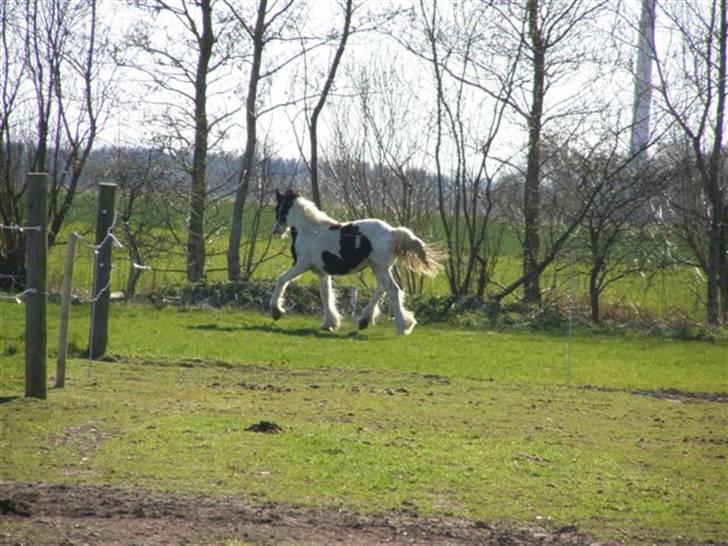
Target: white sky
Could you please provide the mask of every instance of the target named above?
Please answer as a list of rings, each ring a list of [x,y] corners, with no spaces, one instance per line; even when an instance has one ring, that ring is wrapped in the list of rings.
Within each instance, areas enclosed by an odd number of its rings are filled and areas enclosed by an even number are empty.
[[[385,75],[379,75],[381,89],[371,98],[376,117],[382,118],[387,104],[392,103],[401,110],[397,125],[406,149],[411,150],[421,147],[423,152],[432,146],[431,122],[435,106],[430,67],[418,61],[393,41],[377,32],[352,36],[337,78],[336,88],[328,103],[321,122],[321,146],[325,150],[334,125],[344,117],[347,130],[352,133],[359,123],[356,111],[357,99],[344,98],[352,92],[351,77],[372,66]],[[122,70],[122,106],[102,131],[99,143],[126,144],[143,142],[156,131],[152,120],[155,102],[167,100],[170,95],[162,96],[140,91],[140,87],[131,81],[139,76]],[[278,154],[284,157],[299,158],[297,135],[304,135],[302,104],[269,112],[259,119],[259,138],[268,136]],[[577,101],[568,103],[569,108],[582,104],[584,100],[593,100],[601,104],[617,99],[609,121],[621,114],[627,124],[632,96],[632,81],[627,71],[621,70],[604,76],[598,85]],[[302,63],[298,62],[282,72],[264,85],[260,92],[265,108],[274,103],[283,103],[301,95]],[[209,111],[213,113],[240,106],[247,83],[247,64],[241,72],[234,72],[216,88],[225,92],[209,100]],[[588,79],[594,76],[594,68],[589,68],[573,73],[548,94],[549,105],[546,112],[551,112],[570,97],[580,94]],[[510,115],[498,139],[497,156],[510,157],[525,145],[525,134],[520,118]],[[484,134],[491,120],[491,107],[481,93],[472,93],[466,121],[471,127],[473,135]],[[113,31],[121,36],[131,25],[137,15],[123,0],[104,0],[103,17],[114,22]],[[225,150],[241,152],[244,146],[244,114],[240,112],[233,118],[236,126],[222,146]],[[330,15],[336,12],[336,1],[315,0],[316,16],[322,27],[340,26],[340,21]],[[309,72],[322,71],[333,53],[333,47],[309,57]],[[640,0],[623,0],[620,10],[625,20],[638,20]],[[627,53],[634,42],[634,33],[626,30],[622,46]],[[391,5],[391,1],[372,0],[366,5],[370,10]],[[265,53],[267,59],[283,55],[286,51],[273,47]],[[605,20],[604,25],[610,26],[613,20]],[[600,138],[598,132],[593,132],[593,139]],[[624,58],[625,63],[632,62],[632,58]],[[665,37],[658,33],[658,41]]]

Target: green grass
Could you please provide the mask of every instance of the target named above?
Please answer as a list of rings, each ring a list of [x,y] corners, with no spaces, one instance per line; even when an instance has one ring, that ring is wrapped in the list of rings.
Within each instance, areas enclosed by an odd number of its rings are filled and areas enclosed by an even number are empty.
[[[705,317],[705,281],[692,267],[674,266],[652,277],[632,275],[610,286],[602,297],[602,315],[620,320],[630,319],[670,321],[676,318],[703,321]],[[74,292],[86,296],[91,294],[93,267],[93,253],[91,247],[95,214],[95,195],[83,192],[58,240],[64,241],[71,231],[86,233],[86,238],[78,248],[74,274]],[[573,290],[571,297],[582,310],[584,315],[588,315],[588,296],[586,268],[576,264],[569,273],[565,257],[560,262],[556,262],[543,273],[541,282],[547,299],[566,301]],[[148,293],[168,286],[181,285],[186,282],[184,248],[179,248],[145,262],[153,269],[143,273],[138,282],[137,293]],[[506,286],[518,278],[522,271],[521,251],[517,233],[511,228],[503,228],[504,232],[500,253],[489,290],[497,292],[499,286]],[[223,230],[220,234],[210,239],[206,247],[207,259],[206,266],[208,282],[226,281],[227,277],[226,251],[227,247],[227,232]],[[270,255],[274,257],[261,265],[252,276],[257,280],[274,278],[290,265],[289,239],[273,239]],[[49,252],[48,285],[51,292],[60,290],[65,254],[65,245],[55,245]],[[112,290],[124,290],[131,265],[125,249],[115,248],[113,252]],[[423,289],[425,295],[449,295],[449,286],[446,276],[442,274],[432,280],[426,280]],[[257,246],[258,252],[266,246],[273,220],[271,209],[263,213]],[[422,236],[429,240],[444,240],[439,220],[435,218]],[[345,285],[372,287],[373,283],[371,275],[360,277],[350,277],[340,282]],[[228,202],[219,213],[219,218],[229,218]],[[184,224],[184,216],[180,215],[175,221],[180,229]],[[312,274],[301,280],[308,283],[317,282]],[[155,226],[148,229],[159,230],[160,238],[164,235],[163,226]],[[252,211],[248,210],[244,216],[246,223],[252,218]],[[247,247],[244,243],[240,255],[246,255]],[[334,216],[344,219],[344,215],[334,212]],[[249,225],[245,225],[244,233],[249,233]],[[519,296],[519,291],[506,301]]]
[[[527,332],[499,332],[450,327],[446,324],[418,325],[414,336],[396,337],[392,323],[385,318],[375,327],[354,335],[355,324],[348,318],[340,332],[333,334],[318,331],[319,318],[293,315],[276,322],[261,313],[222,309],[191,310],[159,309],[147,306],[119,304],[112,307],[109,329],[109,352],[137,358],[213,359],[242,364],[262,364],[295,368],[335,368],[434,373],[454,377],[561,386],[570,372],[571,383],[621,389],[653,389],[676,388],[687,391],[728,390],[726,383],[727,344],[683,341],[643,335],[602,336],[580,333],[572,337],[572,356],[570,370],[567,363],[568,342],[565,336]],[[23,307],[6,301],[1,303],[5,352],[22,352],[22,333]],[[70,344],[80,349],[87,346],[89,305],[72,307]],[[57,336],[58,306],[49,304],[49,346],[53,349]]]
[[[725,404],[700,400],[680,402],[632,394],[628,390],[676,388],[685,391],[727,392],[727,343],[685,342],[635,336],[577,336],[573,341],[571,384],[566,384],[566,337],[478,331],[420,324],[410,337],[397,337],[389,322],[357,335],[319,333],[317,317],[287,317],[277,324],[261,314],[228,310],[186,311],[114,304],[111,311],[109,353],[116,356],[109,363],[70,359],[66,389],[50,391],[48,401],[15,398],[0,405],[0,479],[105,484],[175,492],[239,495],[253,500],[348,508],[376,512],[402,508],[428,515],[452,515],[477,520],[572,525],[595,536],[633,543],[723,540],[728,534],[728,496],[725,492],[728,414]],[[0,305],[0,397],[23,395],[22,307],[3,301]],[[88,325],[86,307],[73,307],[71,339],[75,347],[84,348]],[[255,434],[244,429],[261,420],[273,420],[284,428],[282,435]],[[57,307],[49,305],[49,346],[55,344]],[[586,384],[615,390],[580,389]]]

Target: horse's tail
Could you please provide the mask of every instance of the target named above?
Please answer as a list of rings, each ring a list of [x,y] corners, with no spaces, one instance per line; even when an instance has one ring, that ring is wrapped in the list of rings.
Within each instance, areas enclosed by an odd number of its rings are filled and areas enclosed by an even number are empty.
[[[442,267],[442,262],[444,258],[444,254],[438,249],[426,243],[416,236],[410,229],[403,227],[393,228],[394,250],[394,254],[403,264],[407,268],[416,273],[434,277]]]

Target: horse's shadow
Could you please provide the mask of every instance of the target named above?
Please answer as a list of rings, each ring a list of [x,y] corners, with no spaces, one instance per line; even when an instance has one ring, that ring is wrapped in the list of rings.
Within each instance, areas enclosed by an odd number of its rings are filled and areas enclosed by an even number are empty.
[[[315,328],[292,328],[280,327],[274,324],[252,325],[228,326],[224,326],[213,323],[190,326],[186,328],[193,330],[209,330],[223,332],[233,332],[238,331],[257,332],[282,335],[293,337],[312,337],[332,340],[351,339],[363,341],[369,338],[361,336],[359,331],[355,330],[348,332],[343,331],[339,332],[332,332]]]

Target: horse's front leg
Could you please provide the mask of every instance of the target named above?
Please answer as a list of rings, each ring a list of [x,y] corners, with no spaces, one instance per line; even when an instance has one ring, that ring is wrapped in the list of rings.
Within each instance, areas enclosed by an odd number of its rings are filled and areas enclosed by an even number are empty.
[[[270,300],[271,313],[274,320],[277,320],[281,318],[285,312],[283,308],[283,302],[287,285],[305,272],[305,268],[301,267],[297,262],[279,277],[277,281]]]
[[[323,311],[324,321],[321,326],[322,330],[336,331],[341,325],[341,316],[336,307],[335,294],[332,287],[331,275],[323,274],[319,276],[319,285]]]

